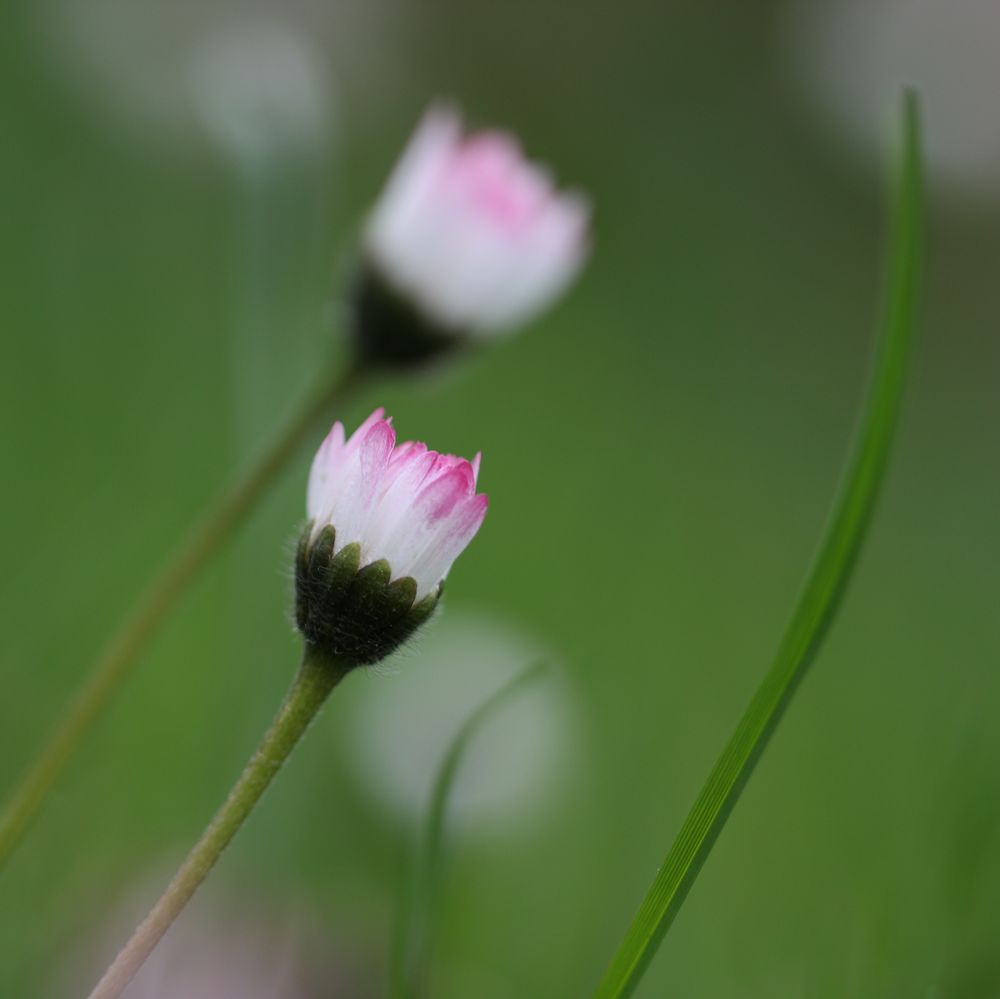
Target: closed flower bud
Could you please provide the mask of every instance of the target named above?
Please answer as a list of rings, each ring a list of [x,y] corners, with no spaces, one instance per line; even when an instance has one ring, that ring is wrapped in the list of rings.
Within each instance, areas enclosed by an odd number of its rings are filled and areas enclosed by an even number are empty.
[[[369,219],[365,235],[364,263],[355,302],[356,333],[365,356],[380,363],[402,365],[420,361],[469,338],[485,337],[524,324],[558,297],[577,274],[587,255],[589,207],[581,195],[558,192],[546,170],[525,160],[516,139],[500,131],[464,136],[459,115],[450,108],[434,107],[424,116]]]
[[[307,509],[310,520],[300,539],[296,561],[296,619],[304,638],[320,651],[349,665],[372,664],[388,655],[433,613],[449,568],[478,530],[487,509],[487,496],[475,493],[479,462],[436,453],[417,441],[397,445],[391,423],[379,408],[346,441],[342,423],[336,422],[314,459],[308,486]]]

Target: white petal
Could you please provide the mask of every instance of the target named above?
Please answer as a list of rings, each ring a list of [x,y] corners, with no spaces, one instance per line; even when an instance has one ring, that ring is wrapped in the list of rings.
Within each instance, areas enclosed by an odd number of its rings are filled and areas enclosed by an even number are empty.
[[[446,577],[454,562],[477,532],[483,521],[487,508],[487,497],[481,494],[470,497],[461,503],[447,520],[441,524],[412,563],[410,573],[418,584],[418,597],[430,591]]]
[[[334,425],[317,452],[311,467],[307,491],[307,516],[314,521],[321,516],[329,506],[329,495],[336,480],[337,465],[342,456],[344,444],[344,426],[338,421]]]
[[[470,462],[456,456],[429,451],[422,443],[406,442],[395,447],[395,430],[378,409],[345,442],[343,426],[337,422],[313,459],[306,504],[316,532],[331,523],[336,530],[336,552],[353,542],[360,542],[362,565],[386,558],[395,577],[412,576],[418,583],[418,600],[437,587],[481,524],[487,505],[486,497],[475,493],[481,456]]]

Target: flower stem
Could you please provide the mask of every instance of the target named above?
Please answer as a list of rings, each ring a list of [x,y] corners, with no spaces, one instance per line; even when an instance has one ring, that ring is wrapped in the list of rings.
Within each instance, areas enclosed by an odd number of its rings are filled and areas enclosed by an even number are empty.
[[[72,757],[83,738],[127,676],[132,666],[193,578],[240,525],[259,498],[296,454],[302,444],[358,386],[368,372],[362,365],[352,364],[346,371],[325,382],[277,437],[201,518],[135,602],[86,675],[76,695],[44,745],[0,810],[0,869],[8,860],[26,829]]]
[[[265,791],[329,695],[350,667],[317,654],[308,644],[299,671],[274,721],[224,803],[189,854],[166,890],[90,994],[90,999],[115,999],[121,994],[209,873]]]

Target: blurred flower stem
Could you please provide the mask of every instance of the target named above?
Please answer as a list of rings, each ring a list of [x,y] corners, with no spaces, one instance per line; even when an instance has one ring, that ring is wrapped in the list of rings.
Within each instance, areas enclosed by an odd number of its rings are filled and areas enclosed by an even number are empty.
[[[896,429],[915,322],[923,228],[923,163],[918,96],[907,90],[901,103],[901,147],[894,179],[886,287],[877,359],[849,461],[814,562],[774,659],[704,785],[654,879],[607,972],[594,995],[594,999],[624,999],[632,995],[675,918],[832,623],[861,550],[880,489]],[[636,760],[636,772],[651,770],[651,761]]]
[[[166,890],[90,994],[90,999],[116,999],[124,990],[206,877],[253,809],[334,688],[354,664],[338,661],[307,644],[299,670],[272,724],[224,803],[189,854]]]
[[[428,806],[392,951],[390,999],[420,999],[429,994],[428,983],[434,933],[438,919],[440,893],[445,857],[445,825],[447,808],[460,766],[470,742],[501,706],[544,672],[546,663],[538,662],[519,673],[485,699],[466,719],[456,733],[442,758],[434,779]]]
[[[323,432],[333,411],[340,408],[369,374],[365,365],[354,362],[320,386],[279,435],[200,519],[139,597],[89,669],[75,697],[43,747],[0,809],[0,869],[5,864],[89,729],[112,698],[159,627],[198,572],[234,533],[257,502],[312,435]]]

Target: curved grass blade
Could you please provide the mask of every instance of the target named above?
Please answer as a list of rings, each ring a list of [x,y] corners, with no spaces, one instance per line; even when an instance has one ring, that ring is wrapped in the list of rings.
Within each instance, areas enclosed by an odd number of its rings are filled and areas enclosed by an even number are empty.
[[[915,313],[922,226],[922,168],[917,94],[904,94],[902,147],[894,189],[887,290],[881,327],[881,345],[865,409],[852,454],[821,545],[775,659],[716,764],[672,846],[595,995],[595,999],[622,999],[631,995],[673,921],[831,623],[863,541],[885,467],[898,414]]]
[[[428,969],[434,928],[436,923],[445,856],[445,825],[448,802],[465,752],[471,741],[495,712],[527,683],[536,679],[545,670],[545,664],[540,662],[526,668],[492,694],[469,715],[450,743],[436,773],[412,873],[412,879],[393,949],[393,962],[390,994],[393,999],[416,999],[426,994]]]

